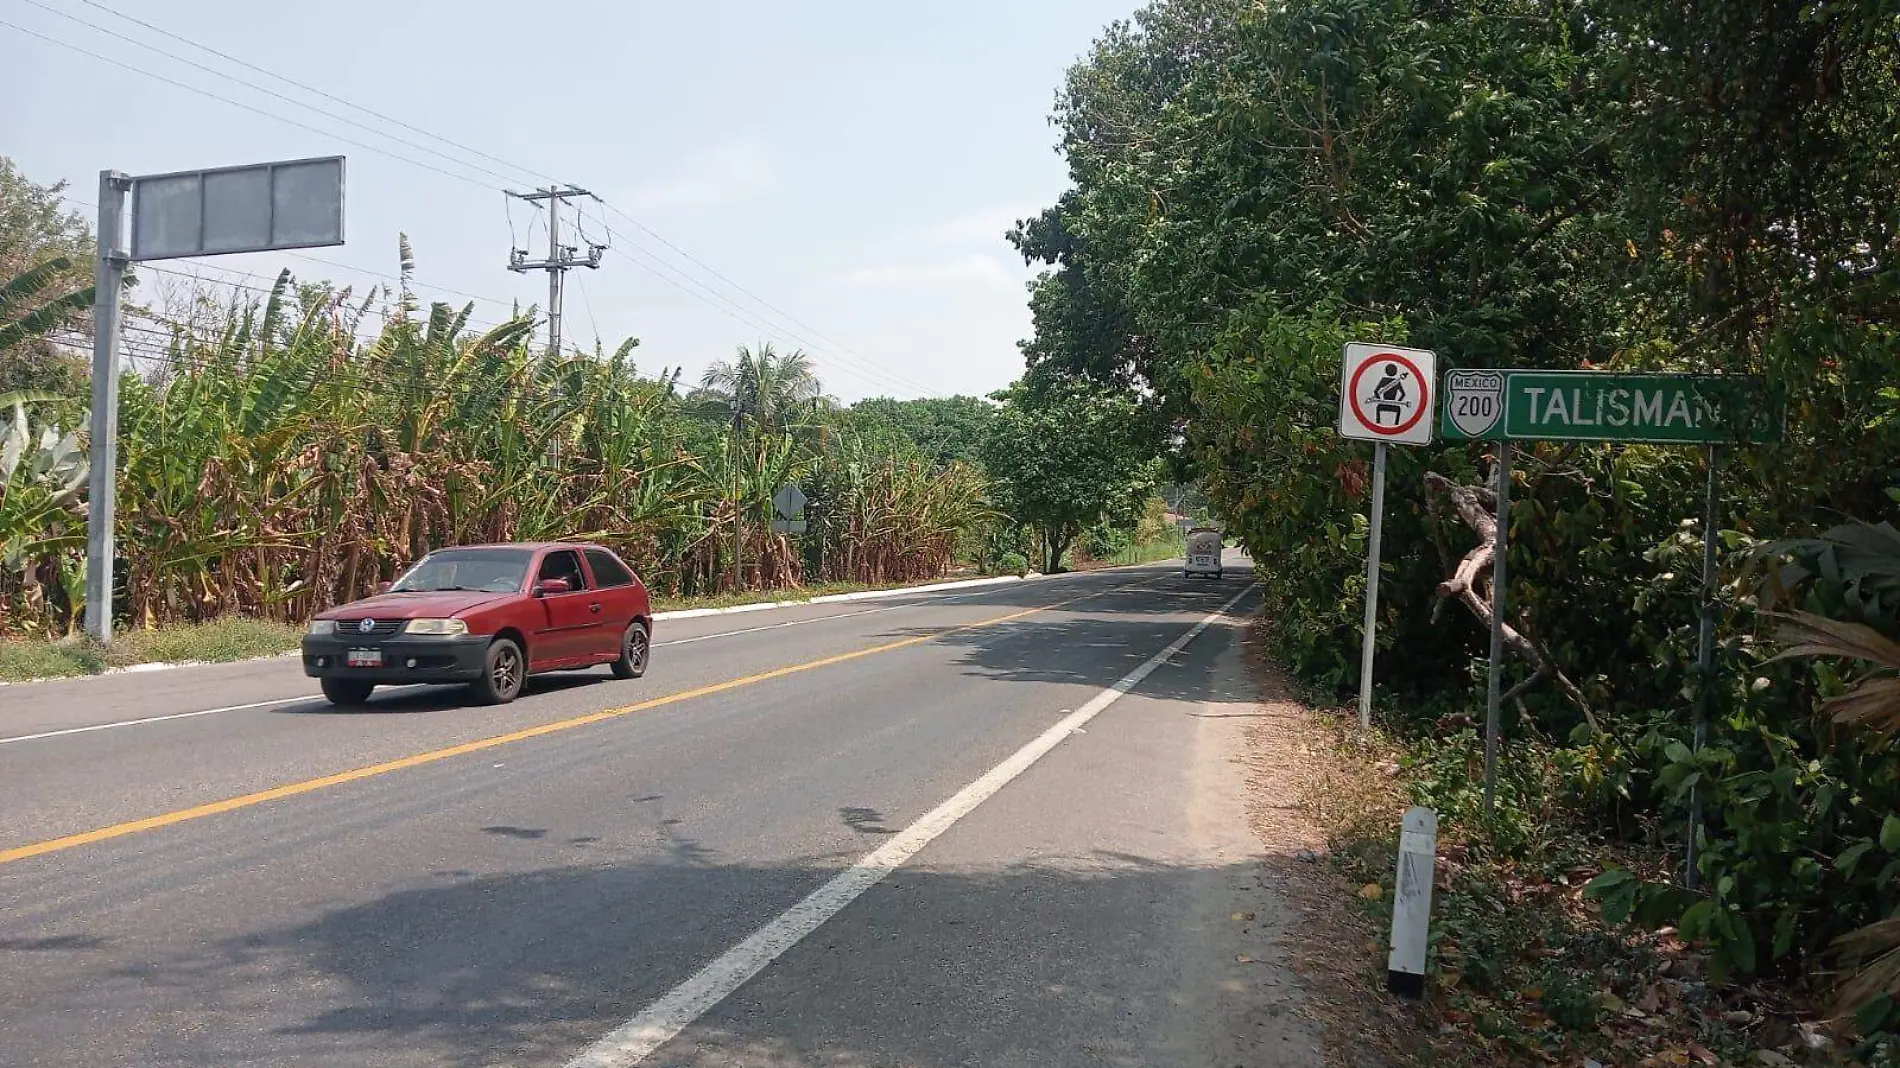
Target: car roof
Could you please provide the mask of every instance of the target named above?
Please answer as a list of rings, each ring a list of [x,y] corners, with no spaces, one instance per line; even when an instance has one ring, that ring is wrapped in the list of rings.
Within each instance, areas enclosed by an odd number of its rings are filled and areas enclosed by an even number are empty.
[[[563,542],[541,541],[530,542],[484,543],[478,544],[443,546],[434,551],[441,551],[453,549],[515,549],[533,551],[562,548],[573,549],[604,549],[604,546],[588,542]]]

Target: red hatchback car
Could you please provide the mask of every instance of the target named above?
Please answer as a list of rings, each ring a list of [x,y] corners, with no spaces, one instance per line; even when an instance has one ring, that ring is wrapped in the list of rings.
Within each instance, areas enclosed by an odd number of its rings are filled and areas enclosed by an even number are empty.
[[[618,679],[643,676],[650,655],[652,615],[648,590],[630,568],[607,548],[584,544],[542,543],[473,546],[444,549],[428,554],[384,592],[316,615],[301,645],[305,673],[320,680],[325,697],[337,705],[363,704],[377,685],[466,682],[484,703],[505,703],[518,697],[529,674],[609,665]]]

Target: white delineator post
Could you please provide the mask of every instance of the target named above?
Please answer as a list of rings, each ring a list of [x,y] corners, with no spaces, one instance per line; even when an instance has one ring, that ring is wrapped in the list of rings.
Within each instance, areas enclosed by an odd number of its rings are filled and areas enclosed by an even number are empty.
[[[1423,996],[1429,938],[1429,926],[1434,876],[1437,820],[1433,810],[1415,805],[1403,817],[1397,863],[1387,979],[1388,991],[1414,1000]]]

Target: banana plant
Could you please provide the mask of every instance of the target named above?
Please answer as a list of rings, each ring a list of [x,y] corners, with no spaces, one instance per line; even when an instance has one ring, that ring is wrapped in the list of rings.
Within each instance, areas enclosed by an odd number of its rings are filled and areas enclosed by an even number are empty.
[[[35,562],[61,550],[83,544],[84,535],[79,502],[90,468],[76,434],[49,424],[34,432],[26,410],[27,403],[51,399],[37,394],[17,392],[0,396],[0,409],[11,409],[9,416],[0,416],[0,561],[7,569],[24,573]]]

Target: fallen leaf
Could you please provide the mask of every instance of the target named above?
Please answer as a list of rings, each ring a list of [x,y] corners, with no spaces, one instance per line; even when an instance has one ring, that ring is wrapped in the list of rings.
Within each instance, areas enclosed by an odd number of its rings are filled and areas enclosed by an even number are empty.
[[[1697,1042],[1689,1041],[1687,1051],[1692,1057],[1706,1065],[1713,1065],[1719,1063],[1719,1058],[1711,1051]]]
[[[1769,1068],[1788,1068],[1796,1063],[1776,1050],[1759,1049],[1754,1052],[1754,1058],[1756,1062]]]
[[[1367,900],[1379,900],[1382,896],[1382,889],[1380,885],[1376,883],[1369,883],[1364,885],[1358,895]]]
[[[1257,963],[1256,959],[1247,954],[1238,954],[1235,959],[1238,963],[1247,964]]]
[[[1251,911],[1240,911],[1232,914],[1231,919],[1237,922],[1250,922],[1254,921],[1256,917],[1256,913]]]
[[[1658,985],[1650,985],[1644,992],[1635,1006],[1647,1013],[1655,1013],[1660,1008],[1661,994]]]
[[[1598,1006],[1606,1011],[1620,1013],[1626,1008],[1625,1002],[1611,991],[1605,990],[1597,992],[1596,999]]]

